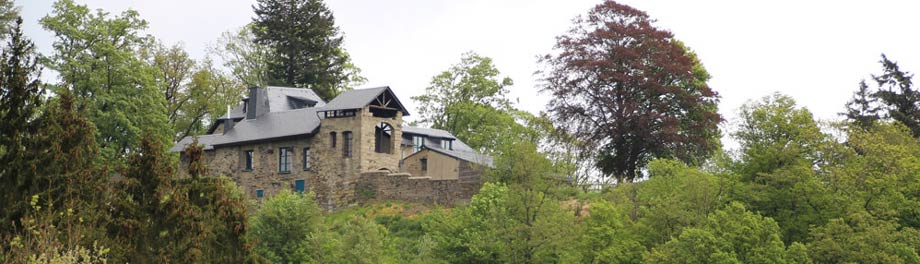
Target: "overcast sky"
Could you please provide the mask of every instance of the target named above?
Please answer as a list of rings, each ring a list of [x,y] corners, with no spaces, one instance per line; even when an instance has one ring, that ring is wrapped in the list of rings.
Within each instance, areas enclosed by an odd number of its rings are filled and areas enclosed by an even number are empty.
[[[748,100],[756,99],[777,91],[791,96],[821,119],[836,119],[860,80],[880,71],[880,54],[884,53],[911,72],[920,71],[920,4],[916,1],[745,1],[625,0],[621,2],[645,11],[658,21],[657,26],[669,30],[694,50],[713,77],[709,85],[722,96],[720,110],[729,122],[734,121],[738,107]],[[468,1],[446,0],[331,0],[326,2],[334,13],[337,24],[345,35],[345,47],[368,80],[367,87],[389,85],[412,112],[416,106],[408,97],[421,94],[433,76],[459,61],[462,52],[471,51],[493,58],[498,70],[515,81],[511,95],[519,100],[519,107],[535,113],[543,109],[548,100],[535,86],[536,56],[551,52],[556,37],[571,27],[571,19],[586,12],[601,0],[474,0]],[[100,8],[115,14],[129,8],[137,10],[150,24],[148,33],[168,43],[182,43],[195,58],[206,56],[206,47],[225,31],[234,30],[251,21],[253,0],[77,0],[93,9]],[[44,53],[49,51],[54,37],[38,25],[37,20],[50,11],[53,0],[16,0],[26,21],[26,32]]]

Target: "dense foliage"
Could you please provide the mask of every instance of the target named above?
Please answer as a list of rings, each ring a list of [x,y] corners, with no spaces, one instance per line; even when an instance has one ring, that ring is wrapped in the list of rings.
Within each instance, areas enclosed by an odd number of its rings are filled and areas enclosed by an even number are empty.
[[[645,12],[611,1],[607,1],[593,8],[586,16],[575,19],[575,26],[568,33],[557,38],[556,52],[541,59],[545,66],[543,90],[551,97],[547,108],[553,121],[561,128],[583,141],[582,152],[590,152],[596,160],[597,166],[604,174],[620,181],[631,181],[641,177],[641,169],[653,158],[674,158],[693,164],[699,164],[719,147],[719,124],[721,117],[717,112],[718,95],[708,87],[706,82],[710,77],[694,54],[668,32],[651,25],[654,21]]]
[[[360,70],[350,62],[350,55],[342,48],[343,37],[335,23],[334,16],[322,0],[259,0],[254,7],[255,14],[252,29],[257,44],[264,45],[268,51],[267,63],[268,85],[311,88],[324,100],[330,100],[344,90],[363,82],[363,78],[359,76]]]
[[[705,84],[708,77],[698,60],[667,32],[650,26],[653,21],[641,11],[608,0],[591,11],[569,35],[560,38],[561,53],[543,60],[555,67],[545,88],[555,94],[548,117],[519,111],[507,97],[510,79],[502,78],[488,57],[465,53],[460,63],[433,78],[431,85],[420,97],[422,121],[450,131],[472,146],[494,155],[494,165],[483,174],[484,184],[468,204],[448,207],[394,201],[350,206],[329,212],[318,206],[311,193],[277,192],[257,201],[248,198],[231,179],[207,171],[205,149],[194,143],[184,151],[182,167],[175,154],[166,153],[169,142],[181,136],[202,133],[230,102],[238,101],[242,88],[278,77],[267,74],[274,52],[258,43],[250,30],[263,30],[258,24],[224,35],[212,53],[222,58],[222,64],[193,59],[179,46],[167,46],[139,33],[147,24],[132,10],[117,16],[61,0],[41,23],[57,37],[51,54],[39,55],[23,32],[21,19],[10,25],[0,57],[0,226],[0,263],[725,263],[920,263],[920,140],[917,136],[918,96],[910,75],[884,56],[876,88],[863,83],[848,105],[844,122],[821,122],[787,95],[775,94],[745,103],[728,135],[740,146],[734,151],[717,150],[716,97]],[[623,127],[586,126],[594,110],[629,110],[641,115],[603,121]],[[590,48],[588,35],[606,36],[630,36],[626,46]],[[587,185],[584,177],[603,177],[591,171],[598,164],[603,175],[619,177],[622,181],[604,186]],[[54,84],[43,84],[39,75],[42,65],[58,74]],[[306,1],[323,16],[332,17],[321,1]],[[0,23],[15,8],[0,0]],[[635,157],[621,157],[620,147],[637,148]],[[653,136],[671,139],[680,140],[633,144]],[[605,103],[587,108],[586,94]],[[600,75],[578,75],[586,67],[597,70]],[[262,8],[260,17],[279,16]],[[615,54],[616,61],[594,59]]]

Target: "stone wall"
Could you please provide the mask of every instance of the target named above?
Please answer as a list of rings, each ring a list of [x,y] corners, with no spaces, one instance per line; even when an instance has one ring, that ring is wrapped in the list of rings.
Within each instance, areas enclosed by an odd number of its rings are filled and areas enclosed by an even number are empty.
[[[239,146],[223,147],[212,150],[206,151],[206,158],[211,176],[228,176],[235,181],[241,189],[251,197],[256,199],[256,190],[264,190],[265,199],[285,189],[293,190],[295,180],[305,180],[306,189],[315,193],[318,200],[324,200],[331,195],[331,191],[325,181],[324,177],[320,177],[315,169],[322,157],[317,155],[311,138],[304,137],[292,139],[258,143]],[[279,172],[279,152],[281,147],[292,147],[290,173]],[[311,165],[311,170],[303,170],[303,148],[311,147],[310,161]],[[253,150],[252,170],[245,170],[244,151]]]
[[[361,172],[375,171],[386,169],[398,170],[399,164],[399,152],[395,150],[391,153],[375,153],[375,126],[381,122],[385,122],[393,126],[392,146],[399,146],[401,135],[401,113],[392,118],[374,117],[367,108],[359,110],[355,116],[350,117],[330,118],[322,119],[320,128],[313,140],[318,159],[315,170],[317,174],[327,185],[329,195],[318,201],[327,208],[331,209],[355,203],[355,185]],[[351,132],[353,136],[352,156],[344,157],[344,132]],[[336,132],[336,147],[331,147],[331,132]]]
[[[465,182],[458,179],[442,180],[435,180],[428,177],[413,177],[406,173],[391,173],[379,171],[362,173],[361,178],[356,187],[356,191],[359,202],[385,201],[403,201],[445,205],[467,204],[472,196],[481,188],[481,182]]]

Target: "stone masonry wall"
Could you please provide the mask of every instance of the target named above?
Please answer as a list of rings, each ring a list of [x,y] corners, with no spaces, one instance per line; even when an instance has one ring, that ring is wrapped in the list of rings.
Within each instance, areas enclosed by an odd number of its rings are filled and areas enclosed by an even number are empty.
[[[439,180],[428,177],[414,177],[407,173],[391,173],[380,171],[362,173],[361,177],[356,186],[356,192],[359,202],[384,201],[394,200],[444,205],[466,204],[470,201],[471,197],[477,193],[481,186],[480,176],[484,170],[480,166],[466,161],[460,161],[460,175],[458,179],[449,179]]]
[[[250,197],[256,198],[256,190],[264,190],[264,197],[268,198],[284,189],[293,190],[295,180],[305,180],[306,189],[315,193],[318,199],[325,199],[329,196],[331,191],[321,176],[314,170],[322,157],[316,155],[312,138],[302,137],[304,138],[259,143],[247,145],[218,148],[214,150],[206,151],[206,158],[209,168],[210,174],[216,176],[227,176],[234,180]],[[292,147],[290,173],[279,173],[279,152],[281,147]],[[303,148],[311,147],[310,161],[311,165],[311,170],[303,170]],[[244,151],[253,150],[253,162],[251,171],[245,170]]]
[[[478,192],[481,185],[479,182],[462,182],[458,179],[444,180],[434,180],[427,177],[413,177],[406,173],[391,173],[381,171],[363,173],[356,187],[359,202],[382,201],[394,200],[432,204],[447,205],[466,204],[474,194]]]

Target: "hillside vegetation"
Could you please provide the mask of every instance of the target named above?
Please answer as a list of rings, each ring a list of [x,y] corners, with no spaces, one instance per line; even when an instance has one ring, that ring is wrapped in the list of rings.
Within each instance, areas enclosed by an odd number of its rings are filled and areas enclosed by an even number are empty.
[[[513,81],[502,75],[489,57],[468,51],[450,68],[434,77],[424,94],[411,97],[419,103],[420,125],[447,130],[461,140],[495,158],[478,193],[465,205],[446,207],[397,201],[353,205],[330,212],[319,208],[311,193],[283,192],[261,201],[251,200],[230,178],[208,172],[203,148],[195,143],[183,152],[188,165],[180,168],[177,154],[165,151],[177,138],[203,134],[229,103],[237,103],[248,85],[280,85],[313,88],[326,99],[363,82],[358,66],[352,65],[330,11],[321,0],[258,0],[253,23],[225,34],[213,50],[224,64],[192,59],[181,46],[167,46],[153,36],[140,35],[148,25],[135,10],[114,15],[62,0],[40,22],[56,38],[49,54],[37,54],[11,1],[0,0],[0,26],[4,43],[0,63],[0,263],[742,263],[920,263],[920,95],[911,74],[883,55],[880,72],[860,84],[850,103],[841,102],[841,120],[818,120],[789,96],[778,94],[752,99],[740,109],[739,121],[720,129],[719,95],[707,85],[710,75],[692,50],[642,11],[609,0],[574,20],[572,29],[558,38],[554,50],[539,59],[542,92],[552,98],[543,113],[524,112],[508,95]],[[725,136],[739,144],[737,149],[725,150],[719,142]],[[55,72],[54,81],[42,82],[41,69]],[[290,30],[310,24],[312,30]],[[191,177],[176,177],[181,169]]]

